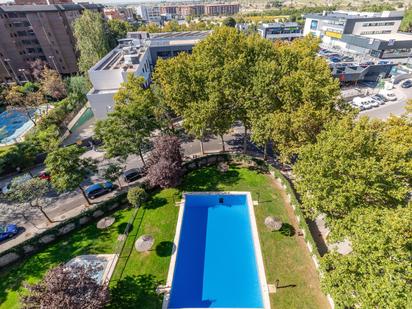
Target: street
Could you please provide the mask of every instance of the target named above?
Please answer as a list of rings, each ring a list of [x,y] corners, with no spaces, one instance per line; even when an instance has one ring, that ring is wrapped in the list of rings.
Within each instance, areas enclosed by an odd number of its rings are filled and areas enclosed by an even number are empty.
[[[407,101],[412,98],[412,88],[406,88],[408,89],[401,88],[400,84],[397,84],[391,91],[397,96],[398,100],[393,102],[386,102],[386,104],[381,106],[360,112],[360,115],[366,115],[372,118],[385,119],[392,114],[398,116],[399,116],[405,113],[405,106]]]
[[[57,223],[49,223],[39,211],[35,209],[27,209],[27,207],[20,207],[16,205],[0,204],[0,223],[14,223],[23,228],[23,232],[11,239],[0,244],[0,252],[4,251],[31,237],[35,234],[41,232],[45,229],[49,228],[61,221],[77,215],[87,207],[86,201],[79,189],[75,191],[61,194],[51,193],[47,200],[47,204],[44,208],[49,217],[53,219]],[[242,135],[243,129],[241,126],[233,128],[229,134],[224,136],[226,150],[236,150],[242,148],[243,139]],[[183,152],[185,157],[191,157],[195,155],[200,155],[200,144],[198,140],[188,139],[182,143]],[[220,138],[211,137],[205,140],[204,145],[204,151],[207,153],[214,153],[222,151],[222,143]],[[104,152],[97,149],[88,151],[82,156],[97,159],[99,169],[108,164],[108,160],[104,158]],[[129,157],[126,163],[126,169],[143,166],[139,157],[134,155]],[[91,184],[103,180],[100,175],[93,175],[91,178],[86,180],[82,185],[86,187]],[[93,203],[100,202],[109,199],[120,191],[115,191],[111,193],[93,200]],[[13,178],[10,177],[0,180],[0,188],[7,184]],[[44,167],[36,167],[31,171],[34,176],[38,174]],[[126,186],[125,182],[121,182],[122,186]]]

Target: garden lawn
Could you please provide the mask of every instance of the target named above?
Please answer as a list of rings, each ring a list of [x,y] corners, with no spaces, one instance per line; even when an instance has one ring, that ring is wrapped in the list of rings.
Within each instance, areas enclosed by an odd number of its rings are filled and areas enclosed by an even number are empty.
[[[25,281],[32,283],[38,281],[48,269],[60,263],[66,262],[76,256],[86,254],[94,254],[113,253],[115,249],[118,230],[124,229],[125,225],[132,213],[130,210],[122,210],[117,212],[113,215],[117,221],[107,230],[100,230],[96,228],[96,222],[78,231],[65,236],[63,239],[44,250],[11,267],[8,267],[0,272],[0,309],[9,309],[20,308],[19,303],[19,294],[24,293],[23,284]]]
[[[186,177],[178,190],[172,189],[164,190],[157,194],[147,209],[140,209],[134,224],[134,228],[123,251],[111,282],[113,293],[114,308],[138,308],[151,309],[160,308],[162,299],[156,296],[153,290],[158,284],[165,283],[167,276],[179,208],[174,205],[181,199],[181,192],[202,191],[252,191],[252,198],[259,201],[259,205],[255,207],[255,211],[265,266],[267,279],[269,284],[279,280],[279,286],[278,293],[270,295],[271,304],[272,308],[328,308],[325,296],[321,293],[318,275],[306,247],[303,242],[299,243],[298,236],[288,236],[278,232],[269,232],[263,223],[266,216],[273,215],[280,217],[287,227],[291,227],[287,212],[279,191],[274,186],[269,176],[244,168],[232,166],[230,170],[223,174],[213,167],[192,172]],[[142,254],[137,252],[133,246],[135,239],[144,234],[150,234],[156,239],[152,252]]]
[[[273,215],[280,217],[285,223],[291,223],[280,193],[274,186],[269,176],[249,169],[231,166],[230,170],[222,175],[215,167],[201,169],[186,176],[180,187],[176,189],[167,189],[154,193],[148,201],[138,211],[124,246],[110,284],[112,295],[112,308],[156,309],[161,307],[162,298],[155,293],[156,286],[166,282],[179,208],[175,204],[181,200],[182,192],[199,191],[250,191],[254,200],[259,201],[259,205],[255,206],[255,210],[268,283],[273,283],[278,279],[280,287],[278,293],[270,295],[272,308],[327,308],[326,298],[320,291],[318,277],[312,261],[302,241],[296,235],[292,236],[285,235],[280,232],[268,232],[263,223],[266,216]],[[79,254],[92,253],[114,253],[118,234],[123,231],[127,221],[133,214],[129,209],[116,212],[116,224],[105,231],[97,231],[94,224],[72,234],[65,239],[0,275],[0,301],[4,303],[0,308],[16,308],[18,304],[18,291],[22,291],[22,282],[27,280],[32,282],[39,279],[46,270],[57,263],[65,261]],[[147,253],[138,253],[134,248],[134,241],[143,234],[151,234],[155,239],[153,249]]]

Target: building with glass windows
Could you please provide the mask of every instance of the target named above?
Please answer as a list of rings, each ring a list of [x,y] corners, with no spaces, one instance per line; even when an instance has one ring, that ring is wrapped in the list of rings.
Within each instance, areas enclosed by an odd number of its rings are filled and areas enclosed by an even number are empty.
[[[373,57],[383,59],[408,58],[412,52],[412,34],[399,32],[399,28],[403,17],[404,11],[386,11],[378,13],[364,12],[332,11],[315,14],[309,14],[305,15],[304,35],[311,34],[322,39],[324,45],[352,52],[356,54],[367,54]]]
[[[302,29],[298,23],[294,22],[289,22],[283,23],[277,22],[279,23],[264,23],[259,26],[258,31],[260,35],[264,38],[271,40],[286,40],[290,41],[296,38],[303,37]]]

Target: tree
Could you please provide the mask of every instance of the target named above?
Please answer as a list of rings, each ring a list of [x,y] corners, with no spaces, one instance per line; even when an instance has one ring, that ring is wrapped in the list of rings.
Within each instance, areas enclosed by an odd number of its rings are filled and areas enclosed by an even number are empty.
[[[33,139],[39,143],[41,149],[46,152],[51,152],[55,150],[59,147],[60,143],[60,134],[59,130],[57,126],[53,124],[52,124],[43,129],[38,130],[35,132],[37,133],[32,136]]]
[[[9,192],[5,196],[6,200],[10,202],[16,203],[23,206],[29,206],[27,207],[38,209],[48,221],[48,222],[52,223],[54,222],[47,214],[44,209],[43,210],[46,195],[50,190],[50,186],[48,180],[42,180],[38,178],[32,178],[26,181],[18,182],[12,182]]]
[[[334,252],[327,253],[321,260],[321,267],[323,271],[322,286],[332,296],[337,307],[344,308],[408,308],[411,300],[410,289],[410,275],[412,271],[412,266],[410,262],[410,253],[412,234],[411,224],[412,212],[411,205],[404,208],[385,209],[386,205],[373,209],[356,209],[346,218],[332,229],[332,237],[339,239],[346,238],[350,240],[353,251],[345,256]]]
[[[35,80],[40,80],[42,72],[47,66],[47,62],[37,58],[37,59],[31,62],[30,63],[31,74]]]
[[[76,40],[76,48],[80,54],[78,65],[81,72],[85,73],[105,55],[109,52],[109,38],[108,31],[101,13],[88,10],[84,10],[83,14],[73,22],[73,33]]]
[[[90,203],[81,185],[81,184],[90,173],[96,171],[96,165],[93,160],[86,158],[79,158],[84,152],[84,150],[76,145],[71,145],[71,146],[59,148],[48,154],[45,160],[46,168],[51,174],[51,182],[54,188],[55,188],[60,192],[76,190],[76,187],[80,189],[88,205],[90,205]]]
[[[46,67],[41,74],[41,78],[40,83],[43,94],[55,100],[59,100],[64,98],[67,94],[66,86],[63,81],[59,73]]]
[[[298,161],[294,167],[294,172],[296,176],[296,187],[301,197],[304,208],[307,214],[314,216],[319,213],[326,213],[329,219],[335,221],[345,217],[353,210],[359,208],[380,207],[384,206],[389,208],[404,204],[410,188],[412,173],[410,150],[412,146],[412,123],[406,118],[393,118],[385,122],[363,118],[356,120],[352,117],[346,117],[341,120],[331,121],[323,132],[318,135],[316,143],[304,146],[300,152]]]
[[[123,168],[119,164],[111,163],[105,168],[103,176],[104,178],[105,179],[111,181],[111,182],[118,181],[119,187],[122,188],[119,177],[121,176],[123,172]]]
[[[235,27],[236,25],[236,20],[232,17],[227,17],[223,20],[222,25],[224,26],[231,27]]]
[[[72,101],[74,101],[76,105],[84,105],[87,101],[87,94],[91,87],[90,81],[84,76],[80,75],[75,75],[77,76],[72,76],[67,79],[67,86],[68,94]]]
[[[109,158],[119,156],[125,158],[131,154],[139,155],[145,166],[145,161],[143,157],[143,147],[148,145],[151,132],[158,127],[154,111],[156,104],[156,100],[150,88],[144,90],[142,86],[144,81],[142,77],[136,77],[130,73],[127,80],[115,95],[115,103],[114,112],[110,113],[106,119],[97,123],[95,128],[96,136],[103,141],[106,153]]]
[[[109,301],[109,290],[107,284],[100,285],[95,278],[95,274],[102,270],[98,266],[60,265],[49,270],[40,282],[33,284],[25,284],[29,294],[22,296],[21,301],[25,309],[26,308],[82,308],[93,309],[104,308]]]
[[[139,187],[133,187],[131,188],[130,188],[127,194],[127,198],[129,202],[131,205],[136,207],[140,205],[147,197],[147,193],[146,192],[143,188]]]
[[[400,30],[406,32],[411,32],[412,30],[412,11],[411,9],[407,9],[405,13],[400,26]]]
[[[19,110],[25,113],[32,123],[36,126],[36,122],[34,117],[35,113],[34,112],[38,107],[44,103],[44,98],[42,94],[38,91],[34,92],[26,90],[26,92],[21,86],[17,85],[13,85],[8,91],[5,97],[8,107],[15,110]]]
[[[151,152],[148,162],[148,170],[147,177],[151,186],[159,186],[162,188],[173,187],[179,184],[182,173],[182,152],[179,139],[175,136],[164,135],[156,138],[154,142],[154,148]]]
[[[107,21],[109,31],[110,33],[111,46],[114,47],[117,45],[117,40],[120,39],[126,38],[128,32],[130,32],[137,31],[137,27],[136,27],[127,21],[125,21],[118,19],[112,19]]]

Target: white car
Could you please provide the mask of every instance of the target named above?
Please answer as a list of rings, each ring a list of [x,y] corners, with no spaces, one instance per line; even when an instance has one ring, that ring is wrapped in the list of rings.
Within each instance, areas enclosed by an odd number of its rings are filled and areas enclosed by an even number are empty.
[[[373,100],[369,97],[355,97],[352,102],[352,105],[359,108],[361,111],[364,110],[369,109],[375,106],[376,106],[377,102]]]
[[[23,174],[25,175],[19,176],[14,178],[4,186],[3,185],[2,192],[4,194],[8,194],[6,193],[10,192],[12,184],[19,184],[24,182],[32,178],[33,177],[28,174]]]
[[[388,92],[390,91],[386,92],[382,92],[381,95],[385,97],[388,101],[396,101],[397,99],[396,95],[392,92]]]

